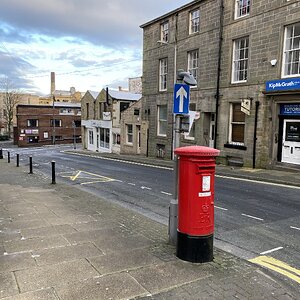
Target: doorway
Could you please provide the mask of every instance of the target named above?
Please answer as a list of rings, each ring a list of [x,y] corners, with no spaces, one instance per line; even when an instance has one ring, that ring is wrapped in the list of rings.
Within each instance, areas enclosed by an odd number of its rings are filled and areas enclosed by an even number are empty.
[[[283,125],[282,151],[282,157],[281,161],[287,163],[295,164],[299,164],[300,166],[300,120],[286,119],[285,118]]]
[[[209,139],[209,147],[214,148],[215,131],[215,113],[211,113],[210,116],[210,122]]]
[[[137,135],[137,154],[140,154],[141,152],[141,127],[140,125],[136,125]]]

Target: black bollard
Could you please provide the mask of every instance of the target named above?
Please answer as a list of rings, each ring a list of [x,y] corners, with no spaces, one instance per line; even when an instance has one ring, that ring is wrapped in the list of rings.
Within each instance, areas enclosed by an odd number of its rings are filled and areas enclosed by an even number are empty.
[[[51,162],[52,168],[52,184],[56,184],[55,168],[55,161],[53,161]]]
[[[16,154],[16,167],[19,167],[19,154]]]
[[[33,174],[32,160],[32,156],[30,156],[29,159],[29,171],[30,169],[29,174]]]
[[[0,159],[3,159],[3,151],[1,147],[0,152]]]
[[[8,163],[10,163],[10,152],[8,150]]]

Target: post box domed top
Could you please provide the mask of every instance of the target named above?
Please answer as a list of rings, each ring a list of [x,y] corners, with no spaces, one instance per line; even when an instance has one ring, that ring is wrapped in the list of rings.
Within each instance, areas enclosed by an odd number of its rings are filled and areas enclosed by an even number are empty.
[[[176,155],[183,156],[217,156],[220,154],[220,150],[204,146],[186,146],[184,147],[176,148],[175,151],[174,151]]]

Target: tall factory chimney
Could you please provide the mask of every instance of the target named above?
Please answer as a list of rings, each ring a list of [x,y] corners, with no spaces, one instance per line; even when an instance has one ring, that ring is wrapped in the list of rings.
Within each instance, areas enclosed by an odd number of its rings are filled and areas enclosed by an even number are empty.
[[[55,90],[55,72],[51,72],[51,87],[50,94],[53,95]]]

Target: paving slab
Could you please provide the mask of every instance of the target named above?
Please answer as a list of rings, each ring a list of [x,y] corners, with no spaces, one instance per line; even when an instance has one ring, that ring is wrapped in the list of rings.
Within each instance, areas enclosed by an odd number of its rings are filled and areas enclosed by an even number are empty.
[[[95,278],[70,286],[66,286],[56,289],[60,300],[72,300],[76,299],[85,300],[103,300],[134,299],[140,295],[147,295],[148,291],[143,288],[136,280],[126,273],[122,273],[118,274],[114,274],[101,277]]]
[[[12,296],[13,297],[8,297],[1,299],[4,300],[58,300],[57,294],[53,288],[49,288],[45,289],[39,290],[32,292],[28,292]]]
[[[149,247],[149,246],[154,244],[154,242],[141,235],[137,234],[133,235],[123,236],[117,237],[119,236],[114,236],[108,239],[103,239],[94,241],[94,244],[105,253],[120,252],[132,250],[140,248]]]
[[[48,224],[45,220],[37,219],[38,220],[33,220],[17,221],[11,222],[5,225],[5,228],[12,229],[17,229],[32,228],[36,228],[49,226],[49,222]]]
[[[177,260],[177,261],[154,265],[140,269],[129,271],[129,274],[132,276],[144,287],[152,294],[165,289],[170,289],[171,287],[175,287],[179,285],[195,281],[195,280],[207,278],[213,276],[209,272],[195,264],[194,265],[187,263],[182,262]]]
[[[34,228],[25,229],[27,228],[20,229],[21,234],[23,238],[43,237],[59,235],[74,233],[77,231],[71,226],[67,224],[68,225],[64,224],[62,225],[57,225],[44,227]]]
[[[59,225],[70,224],[68,225],[85,222],[89,222],[94,221],[94,218],[92,216],[84,215],[78,215],[66,216],[60,215],[62,216],[50,217],[44,219],[50,224],[53,225]]]
[[[55,288],[64,285],[71,283],[77,283],[100,275],[85,259],[83,259],[73,261],[56,264],[55,265],[32,268],[15,272],[16,279],[21,293],[32,291],[44,288],[53,287]]]
[[[8,241],[16,240],[20,240],[21,238],[20,230],[14,230],[6,228],[3,227],[1,223],[0,226],[0,242],[3,242],[1,243]]]
[[[143,249],[136,249],[129,251],[124,251],[120,253],[112,253],[101,256],[96,257],[92,257],[88,259],[89,261],[100,274],[105,274],[124,271],[152,265],[162,263],[160,259],[151,254],[149,248],[145,248]]]
[[[26,239],[22,239],[18,241],[12,241],[6,242],[4,243],[4,247],[7,253],[11,253],[27,251],[57,247],[70,245],[68,241],[64,238],[61,236],[51,236],[49,237],[42,237]]]
[[[1,271],[5,271],[6,272],[19,270],[28,268],[32,267],[36,267],[36,263],[34,259],[31,254],[32,253],[13,253],[15,254],[5,255],[4,254],[0,255],[0,261]]]
[[[113,238],[114,237],[119,237],[126,236],[130,235],[130,232],[120,226],[119,227],[111,228],[107,228],[96,230],[92,230],[85,232],[85,231],[68,234],[64,235],[65,238],[72,244],[84,243],[88,241],[94,241],[99,240],[97,241],[104,240],[108,240]]]
[[[78,259],[85,258],[96,257],[104,255],[104,253],[91,243],[87,242],[88,243],[82,244],[74,245],[49,249],[33,251],[32,254],[36,261],[39,266],[56,264],[57,263],[68,261],[72,261]]]
[[[84,231],[90,231],[104,229],[108,229],[116,227],[120,227],[120,224],[117,222],[111,221],[110,219],[107,219],[103,220],[97,220],[89,222],[83,223],[78,223],[72,224],[72,228],[77,229],[75,230],[81,232]]]
[[[0,299],[10,296],[15,295],[19,293],[17,284],[14,276],[12,272],[2,272],[4,273],[0,273]]]

